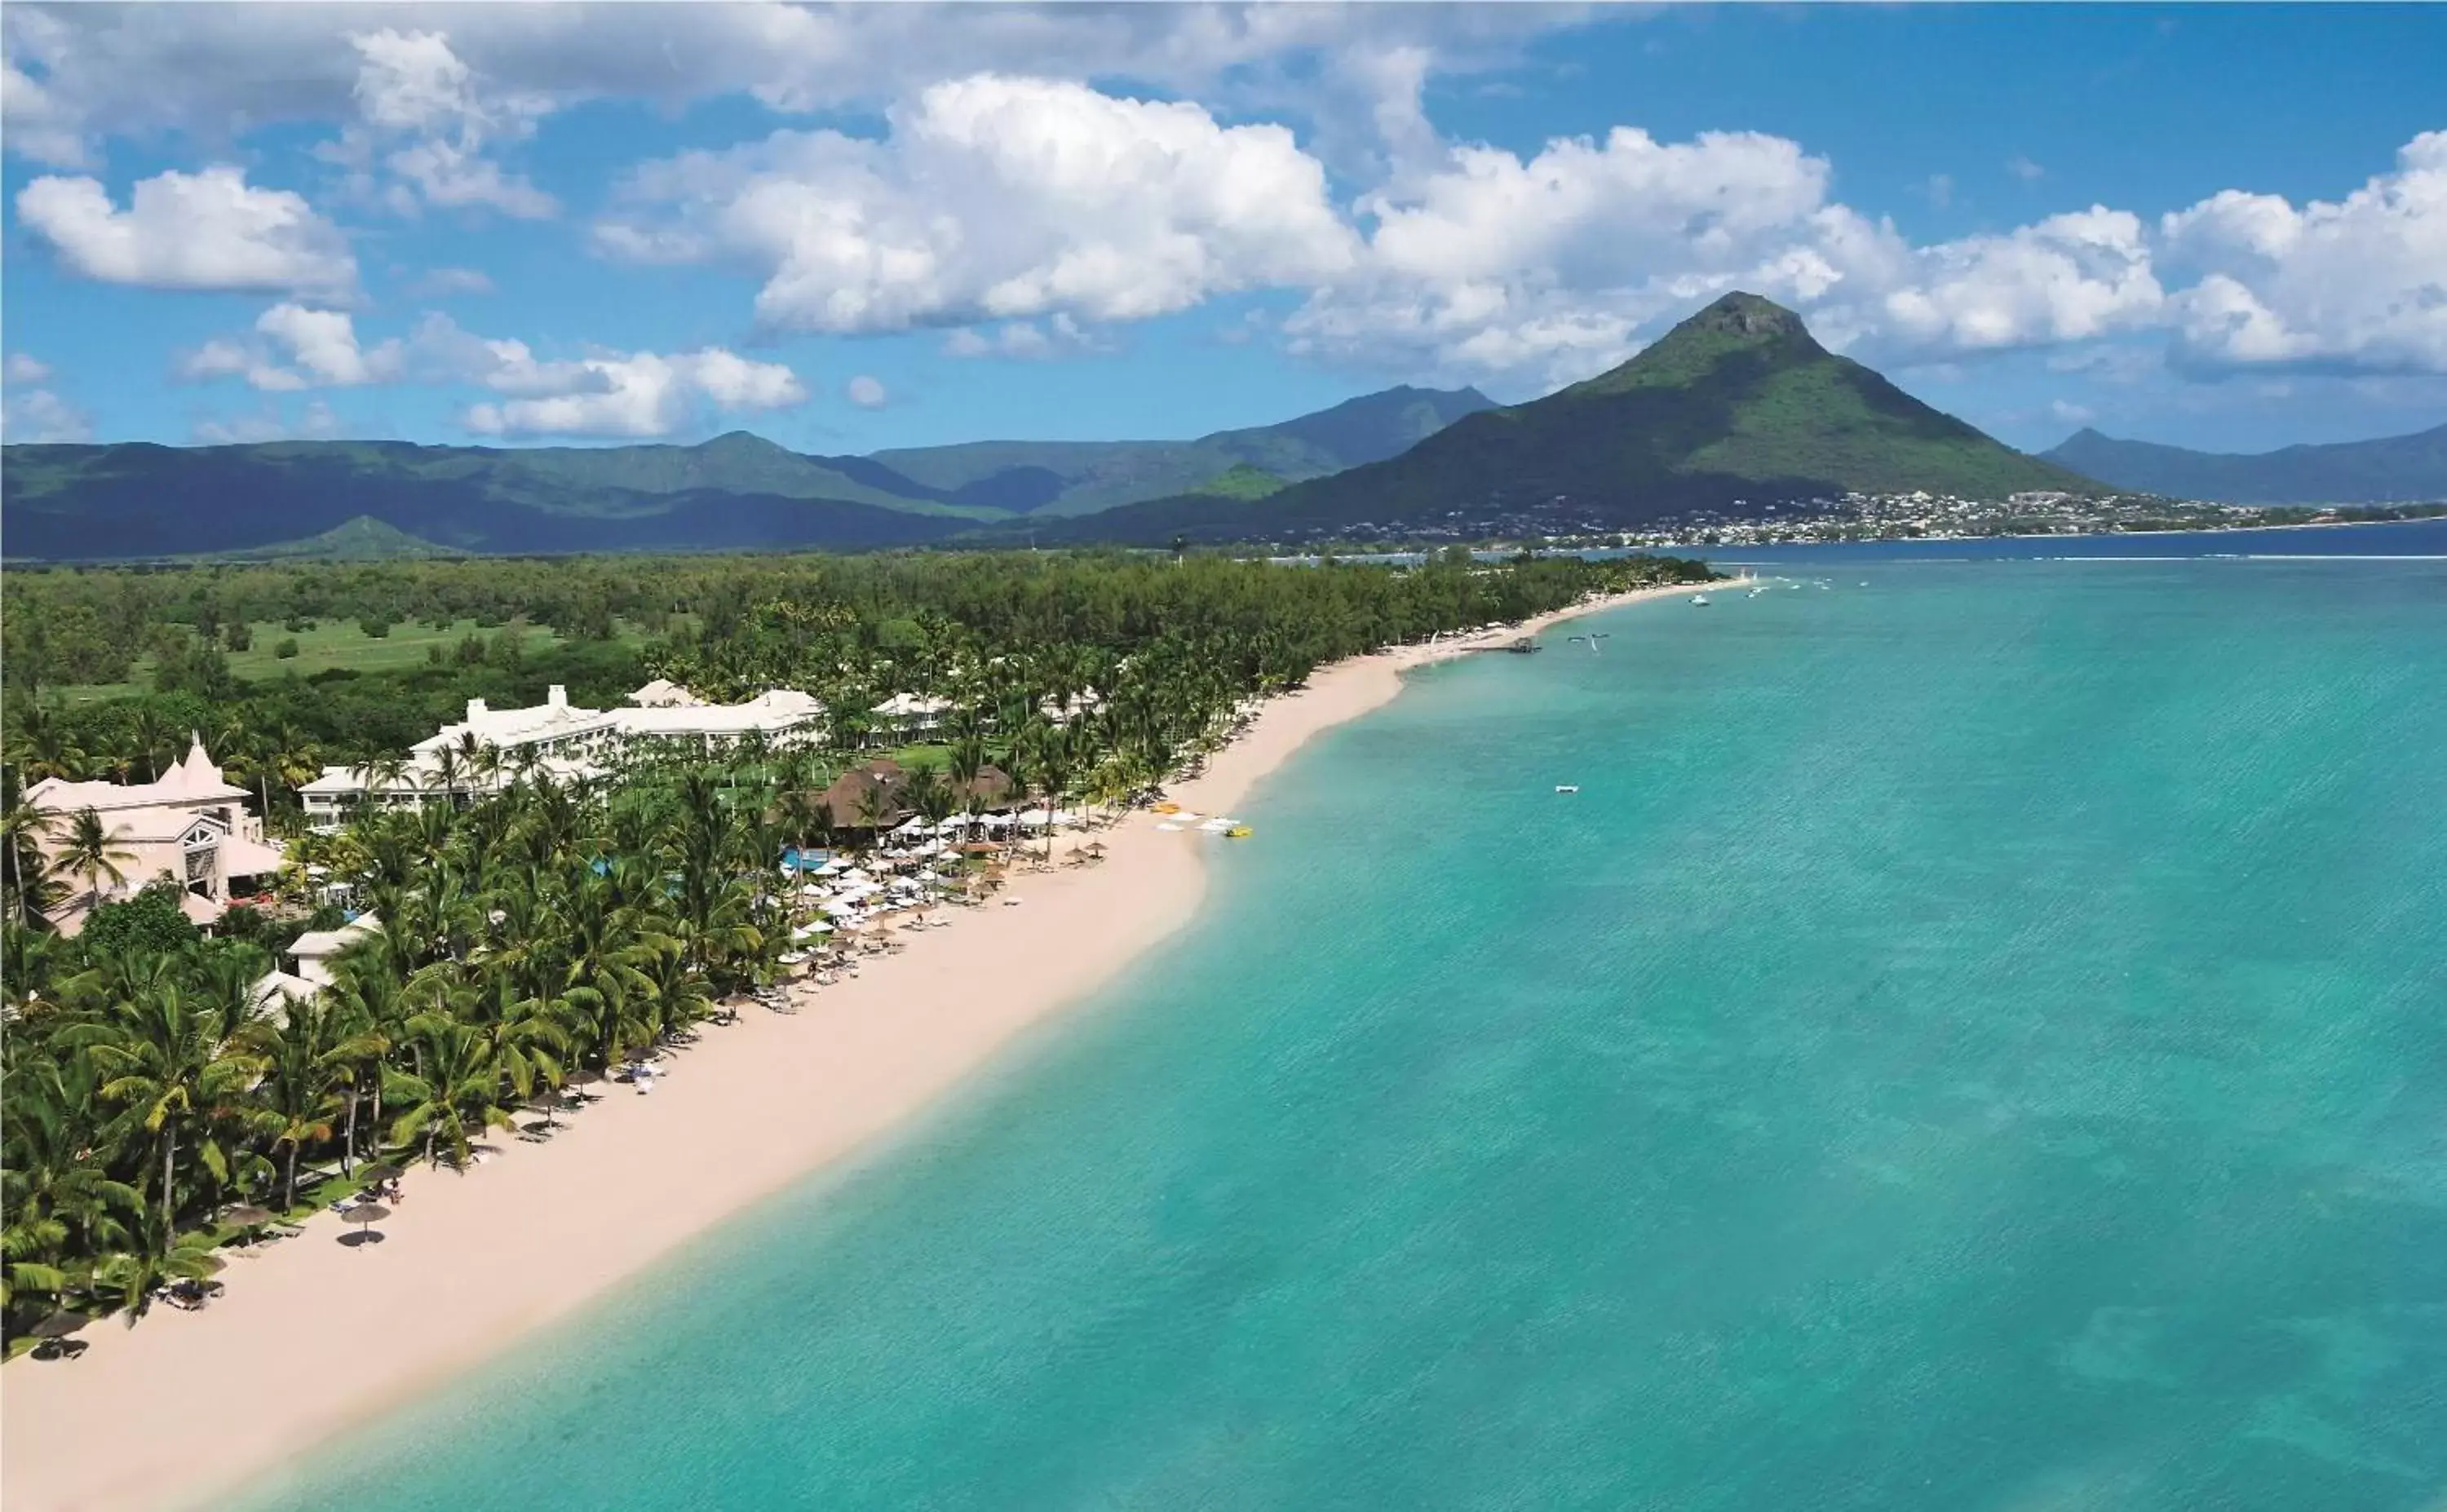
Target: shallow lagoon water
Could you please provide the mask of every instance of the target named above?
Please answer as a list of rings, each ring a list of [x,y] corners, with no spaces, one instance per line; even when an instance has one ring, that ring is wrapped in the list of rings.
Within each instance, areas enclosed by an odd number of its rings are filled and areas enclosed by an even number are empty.
[[[2435,1509],[2447,1477],[2447,563],[2198,561],[1848,564],[1831,584],[1646,605],[1555,632],[1540,657],[1484,656],[1427,671],[1395,704],[1321,739],[1260,791],[1253,841],[1215,845],[1216,887],[1202,921],[891,1147],[751,1212],[588,1313],[261,1488],[251,1506],[1018,1508]],[[1564,635],[1609,631],[1594,655]]]

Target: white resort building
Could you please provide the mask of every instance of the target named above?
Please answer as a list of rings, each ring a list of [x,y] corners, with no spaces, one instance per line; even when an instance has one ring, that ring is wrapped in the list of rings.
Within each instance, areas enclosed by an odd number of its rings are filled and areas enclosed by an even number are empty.
[[[180,885],[182,913],[201,926],[217,922],[234,897],[247,896],[249,883],[271,878],[286,860],[283,850],[265,841],[259,818],[246,810],[247,792],[228,783],[196,736],[185,757],[152,783],[134,784],[47,779],[27,789],[24,802],[42,818],[34,839],[47,860],[59,860],[78,814],[93,809],[110,843],[111,860],[123,879],[69,875],[61,879],[69,896],[47,915],[62,934],[80,932],[95,901],[124,900],[160,878],[168,878]]]
[[[321,832],[337,829],[367,802],[414,808],[447,795],[496,791],[531,768],[563,781],[600,777],[609,760],[665,747],[705,751],[754,738],[778,746],[822,737],[825,708],[811,694],[777,689],[737,705],[706,704],[661,678],[630,694],[631,708],[598,710],[570,704],[563,685],[551,686],[545,704],[522,709],[492,710],[482,698],[469,700],[465,717],[416,745],[402,764],[329,767],[299,790],[309,824]]]
[[[949,699],[900,692],[870,709],[876,732],[903,740],[936,732],[954,706]]]

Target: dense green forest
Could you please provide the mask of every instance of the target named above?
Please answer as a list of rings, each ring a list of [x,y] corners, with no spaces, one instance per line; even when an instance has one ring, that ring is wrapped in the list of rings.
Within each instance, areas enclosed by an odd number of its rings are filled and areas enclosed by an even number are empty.
[[[217,1269],[216,1247],[362,1182],[357,1162],[458,1158],[473,1140],[711,1017],[724,995],[769,979],[792,921],[768,880],[785,844],[860,843],[906,809],[939,820],[973,803],[990,762],[1018,794],[1060,803],[1131,802],[1218,743],[1251,696],[1298,685],[1321,662],[1387,644],[1558,608],[1597,591],[1709,576],[1702,565],[1665,558],[1523,559],[1489,567],[1457,553],[1411,570],[1110,554],[419,562],[380,565],[10,573],[4,585],[10,688],[0,793],[0,978],[5,978],[5,1314],[12,1338],[59,1309],[136,1315],[166,1286]],[[70,819],[66,851],[47,861],[24,787],[46,775],[149,774],[197,727],[293,830],[289,792],[319,765],[397,754],[476,694],[515,703],[562,680],[579,700],[615,701],[652,671],[719,696],[797,685],[853,713],[893,690],[939,691],[955,701],[939,763],[917,766],[894,807],[832,813],[825,786],[862,755],[856,717],[836,721],[836,748],[749,749],[625,769],[617,781],[569,788],[535,772],[452,805],[369,814],[300,849],[385,923],[338,957],[338,986],[275,1013],[252,990],[298,929],[340,920],[293,874],[275,909],[234,908],[212,937],[195,931],[168,887],[101,906],[74,939],[47,932],[39,905],[118,878],[108,834]],[[494,624],[427,667],[238,683],[227,671],[233,630],[276,619]],[[121,676],[141,653],[154,659],[152,689],[70,706],[44,696],[46,685]],[[527,653],[518,628],[548,625],[563,639]],[[638,645],[616,637],[618,623],[660,628]]]
[[[365,559],[372,556],[910,547],[1034,518],[1068,516],[1194,490],[1239,466],[1276,480],[1308,479],[1394,455],[1456,418],[1491,406],[1484,395],[1397,387],[1271,425],[1214,433],[1194,441],[1033,443],[991,441],[858,456],[807,456],[742,431],[690,445],[478,447],[369,441],[297,441],[184,448],[143,443],[9,445],[0,477],[14,559],[58,561],[243,556]]]

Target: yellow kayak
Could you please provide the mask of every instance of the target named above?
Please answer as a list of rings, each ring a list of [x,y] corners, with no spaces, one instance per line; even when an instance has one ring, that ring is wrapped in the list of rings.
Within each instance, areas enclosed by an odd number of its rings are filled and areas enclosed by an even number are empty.
[[[1233,839],[1248,838],[1254,833],[1250,826],[1241,825],[1230,828],[1225,832],[1226,838]]]

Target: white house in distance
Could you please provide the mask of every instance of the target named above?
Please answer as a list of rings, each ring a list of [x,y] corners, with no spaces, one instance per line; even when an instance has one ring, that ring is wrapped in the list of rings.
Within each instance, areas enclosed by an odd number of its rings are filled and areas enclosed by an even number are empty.
[[[334,979],[330,961],[354,941],[379,932],[382,926],[378,917],[369,913],[333,930],[304,932],[292,942],[287,953],[294,961],[294,979],[315,989],[331,986]]]
[[[294,959],[294,971],[274,970],[256,981],[252,991],[256,1007],[277,1022],[285,1023],[291,1004],[307,1004],[335,981],[330,962],[350,944],[380,931],[380,919],[370,913],[331,931],[312,931],[299,935],[285,954]]]
[[[904,740],[936,732],[954,707],[951,700],[900,692],[871,709],[878,732]]]
[[[284,851],[265,841],[259,818],[245,808],[246,791],[226,782],[197,736],[184,758],[151,783],[136,784],[47,779],[28,787],[24,800],[44,821],[34,839],[47,858],[55,860],[64,850],[68,831],[80,812],[91,808],[111,839],[123,881],[101,880],[102,901],[124,899],[163,876],[180,884],[182,912],[201,926],[218,921],[233,897],[245,894],[244,883],[271,878],[285,861]],[[83,928],[94,898],[86,878],[64,878],[71,896],[48,915],[62,934],[73,935]]]
[[[330,766],[300,790],[309,824],[323,832],[336,829],[370,799],[389,807],[418,806],[449,794],[498,791],[530,765],[563,781],[601,776],[608,758],[664,747],[706,750],[756,737],[777,746],[821,736],[825,708],[811,695],[793,690],[773,690],[737,705],[706,704],[674,685],[657,678],[631,695],[632,708],[601,711],[570,704],[563,685],[551,686],[545,704],[523,709],[492,710],[482,699],[469,700],[465,720],[446,727],[411,748],[405,771],[375,785],[375,773],[368,766]]]

